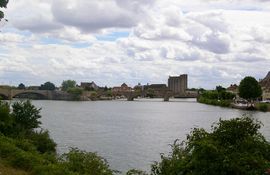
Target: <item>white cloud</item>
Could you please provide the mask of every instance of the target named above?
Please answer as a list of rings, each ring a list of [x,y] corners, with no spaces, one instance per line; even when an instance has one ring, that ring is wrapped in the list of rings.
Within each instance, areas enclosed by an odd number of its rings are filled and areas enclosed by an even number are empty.
[[[215,87],[218,83],[225,86],[238,81],[246,75],[253,75],[257,78],[261,78],[269,71],[270,63],[270,34],[267,30],[270,26],[270,14],[267,10],[270,6],[268,2],[250,0],[244,5],[239,5],[239,9],[236,5],[242,3],[237,0],[228,2],[224,0],[217,1],[179,0],[166,1],[162,0],[151,1],[137,0],[130,1],[112,0],[87,1],[83,0],[74,1],[70,0],[20,0],[10,2],[7,11],[8,24],[3,28],[4,32],[0,33],[0,82],[9,83],[11,79],[14,84],[24,82],[31,84],[39,84],[49,81],[59,84],[65,79],[74,79],[78,81],[95,81],[99,84],[112,86],[125,82],[131,85],[139,83],[166,83],[168,75],[177,75],[183,73],[189,74],[189,85],[193,87]],[[120,32],[130,32],[129,36],[110,41],[99,41],[95,36],[104,36]],[[85,44],[81,46],[77,44]]]

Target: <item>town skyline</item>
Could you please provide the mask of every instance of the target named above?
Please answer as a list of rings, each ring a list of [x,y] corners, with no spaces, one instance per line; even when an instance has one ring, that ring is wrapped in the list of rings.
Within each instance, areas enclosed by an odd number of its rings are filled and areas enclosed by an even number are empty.
[[[135,85],[140,82],[141,84],[166,82],[169,75],[179,75],[185,73],[189,75],[189,87],[213,89],[217,84],[228,86],[233,83],[239,83],[242,78],[249,75],[254,76],[258,81],[266,75],[270,66],[269,41],[270,41],[268,29],[270,25],[269,17],[270,2],[259,0],[247,0],[244,4],[237,0],[228,1],[222,0],[216,1],[210,0],[206,2],[201,0],[193,0],[189,1],[177,0],[163,1],[165,0],[150,1],[134,0],[133,3],[116,0],[100,1],[91,1],[81,0],[76,2],[69,0],[40,1],[32,0],[9,1],[8,8],[3,10],[8,21],[0,21],[0,84],[10,84],[15,86],[22,82],[29,85],[39,85],[47,81],[60,85],[63,80],[70,79],[80,82],[89,81],[94,81],[102,86],[114,86],[125,82],[131,86]],[[69,15],[71,11],[73,15]]]

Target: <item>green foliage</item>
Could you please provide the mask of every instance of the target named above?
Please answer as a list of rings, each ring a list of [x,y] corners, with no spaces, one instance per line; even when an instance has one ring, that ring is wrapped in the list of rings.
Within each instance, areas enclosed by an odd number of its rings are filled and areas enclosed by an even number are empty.
[[[10,164],[11,166],[29,171],[37,164],[39,164],[43,163],[42,160],[42,156],[38,154],[38,153],[31,144],[27,143],[27,141],[25,140],[16,140],[2,136],[0,136],[0,157]]]
[[[75,88],[76,86],[76,81],[72,80],[66,80],[62,82],[62,90],[65,91],[66,91],[71,88]]]
[[[40,112],[41,109],[37,109],[34,105],[30,104],[32,103],[29,100],[25,101],[15,102],[12,106],[13,111],[12,111],[11,115],[14,123],[14,129],[15,133],[19,134],[20,133],[28,133],[32,131],[36,128],[39,128],[41,123],[38,119],[42,118],[41,117]]]
[[[8,3],[8,0],[0,0],[0,8],[6,8]],[[4,19],[4,14],[0,9],[0,22],[3,17]]]
[[[2,8],[6,8],[7,6],[7,4],[9,0],[0,0],[0,7]]]
[[[212,126],[212,132],[208,132],[203,129],[194,128],[187,137],[186,141],[180,144],[176,141],[172,146],[172,152],[167,156],[161,154],[161,162],[156,162],[152,167],[152,175],[176,175],[180,174],[185,175],[214,175],[218,174],[222,175],[233,174],[243,174],[247,175],[262,174],[270,167],[270,145],[259,132],[261,124],[258,122],[246,117],[242,118],[238,118],[229,120],[221,120],[216,124]]]
[[[146,97],[154,98],[155,94],[155,93],[154,89],[150,88],[147,89]]]
[[[143,171],[134,169],[129,170],[126,174],[127,175],[147,175],[147,173]]]
[[[255,78],[248,76],[249,77],[245,77],[240,83],[239,88],[239,96],[243,98],[248,100],[252,100],[257,98],[261,96],[262,95],[262,91],[261,87]]]
[[[218,100],[218,92],[216,91],[204,91],[201,95],[201,97],[208,99],[213,99]]]
[[[87,152],[78,150],[77,148],[72,148],[69,153],[63,154],[62,158],[64,166],[69,170],[73,172],[75,172],[79,174],[96,175],[112,175],[114,171],[110,169],[108,164],[106,160],[99,156],[95,153]]]
[[[12,120],[10,116],[10,111],[8,103],[1,101],[0,102],[0,133],[6,134],[7,133],[8,133],[12,125]]]
[[[219,85],[220,86],[216,86],[216,91],[219,93],[226,90],[225,88]]]
[[[214,91],[204,91],[201,95],[201,97],[212,100],[232,100],[235,96],[236,95],[230,92],[222,91],[218,92],[217,90]]]
[[[36,131],[35,129],[40,127],[40,123],[38,120],[41,116],[39,115],[40,109],[35,108],[29,101],[21,102],[15,102],[12,106],[13,110],[11,113],[8,104],[0,101],[0,158],[1,162],[5,162],[7,165],[24,170],[34,175],[82,175],[111,175],[115,173],[115,171],[111,170],[106,160],[94,153],[90,153],[76,149],[71,149],[70,152],[65,154],[59,158],[56,154],[56,143],[51,139],[47,130]]]
[[[211,105],[225,107],[229,107],[231,104],[231,100],[223,100],[209,99],[201,97],[200,96],[197,100],[198,102]]]
[[[268,104],[264,103],[259,103],[257,108],[261,111],[263,112],[267,112],[268,110]]]
[[[68,88],[67,93],[68,91],[68,93],[73,95],[73,100],[80,100],[80,98],[83,92],[83,89],[76,87],[72,88]]]
[[[30,139],[32,144],[35,145],[36,149],[41,153],[56,153],[56,143],[50,138],[49,133],[47,130],[41,130],[38,132],[36,131],[29,134],[27,138]]]
[[[39,89],[40,90],[52,90],[52,91],[56,89],[55,85],[54,84],[50,82],[45,82],[47,83],[42,84]]]
[[[21,82],[18,86],[18,89],[25,89],[25,85],[22,83]]]
[[[232,101],[232,100],[235,96],[236,95],[230,92],[227,92],[223,89],[222,91],[222,87],[217,86],[217,89],[219,89],[219,93],[218,90],[210,91],[203,91],[200,96],[197,100],[198,102],[211,105],[226,107],[229,107]]]

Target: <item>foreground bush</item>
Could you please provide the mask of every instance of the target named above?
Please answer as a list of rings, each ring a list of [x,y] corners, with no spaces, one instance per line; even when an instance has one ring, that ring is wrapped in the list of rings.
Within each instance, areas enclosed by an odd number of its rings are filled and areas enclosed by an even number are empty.
[[[73,172],[75,172],[79,174],[96,175],[111,175],[115,172],[114,171],[110,169],[108,164],[106,160],[95,153],[87,152],[74,148],[72,148],[69,153],[63,154],[61,158],[63,162],[63,164],[66,168],[67,169]]]
[[[225,120],[221,120],[216,124],[212,126],[212,131],[208,132],[203,129],[193,129],[187,137],[187,140],[181,143],[175,142],[172,146],[172,152],[167,156],[161,154],[161,162],[156,162],[152,167],[152,174],[155,175],[231,175],[260,175],[270,168],[270,145],[259,132],[260,127],[260,123],[249,118],[235,118],[237,119]]]
[[[34,175],[112,175],[116,171],[111,170],[106,160],[94,153],[90,153],[74,149],[58,158],[56,152],[56,144],[50,137],[48,131],[40,128],[40,109],[38,109],[28,101],[15,102],[12,106],[12,110],[10,110],[9,104],[0,101],[0,161],[3,162],[7,165],[24,170]]]

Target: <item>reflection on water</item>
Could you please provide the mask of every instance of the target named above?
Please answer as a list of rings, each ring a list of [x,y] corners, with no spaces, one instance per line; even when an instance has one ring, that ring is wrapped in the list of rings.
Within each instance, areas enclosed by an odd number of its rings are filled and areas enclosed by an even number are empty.
[[[116,101],[75,102],[59,101],[32,101],[38,107],[42,107],[42,117],[43,127],[49,130],[51,135],[58,145],[58,152],[62,153],[68,150],[69,147],[76,147],[88,151],[97,152],[108,160],[112,168],[123,171],[133,168],[137,168],[145,170],[149,170],[151,162],[159,159],[159,153],[170,151],[169,145],[176,139],[183,140],[192,128],[199,127],[210,129],[212,123],[218,121],[219,118],[227,119],[241,116],[246,114],[263,122],[264,125],[262,131],[265,137],[270,140],[270,113],[244,111],[217,107],[197,103],[194,99],[173,99],[169,102],[163,102],[162,99],[140,99],[130,102],[122,100]]]

